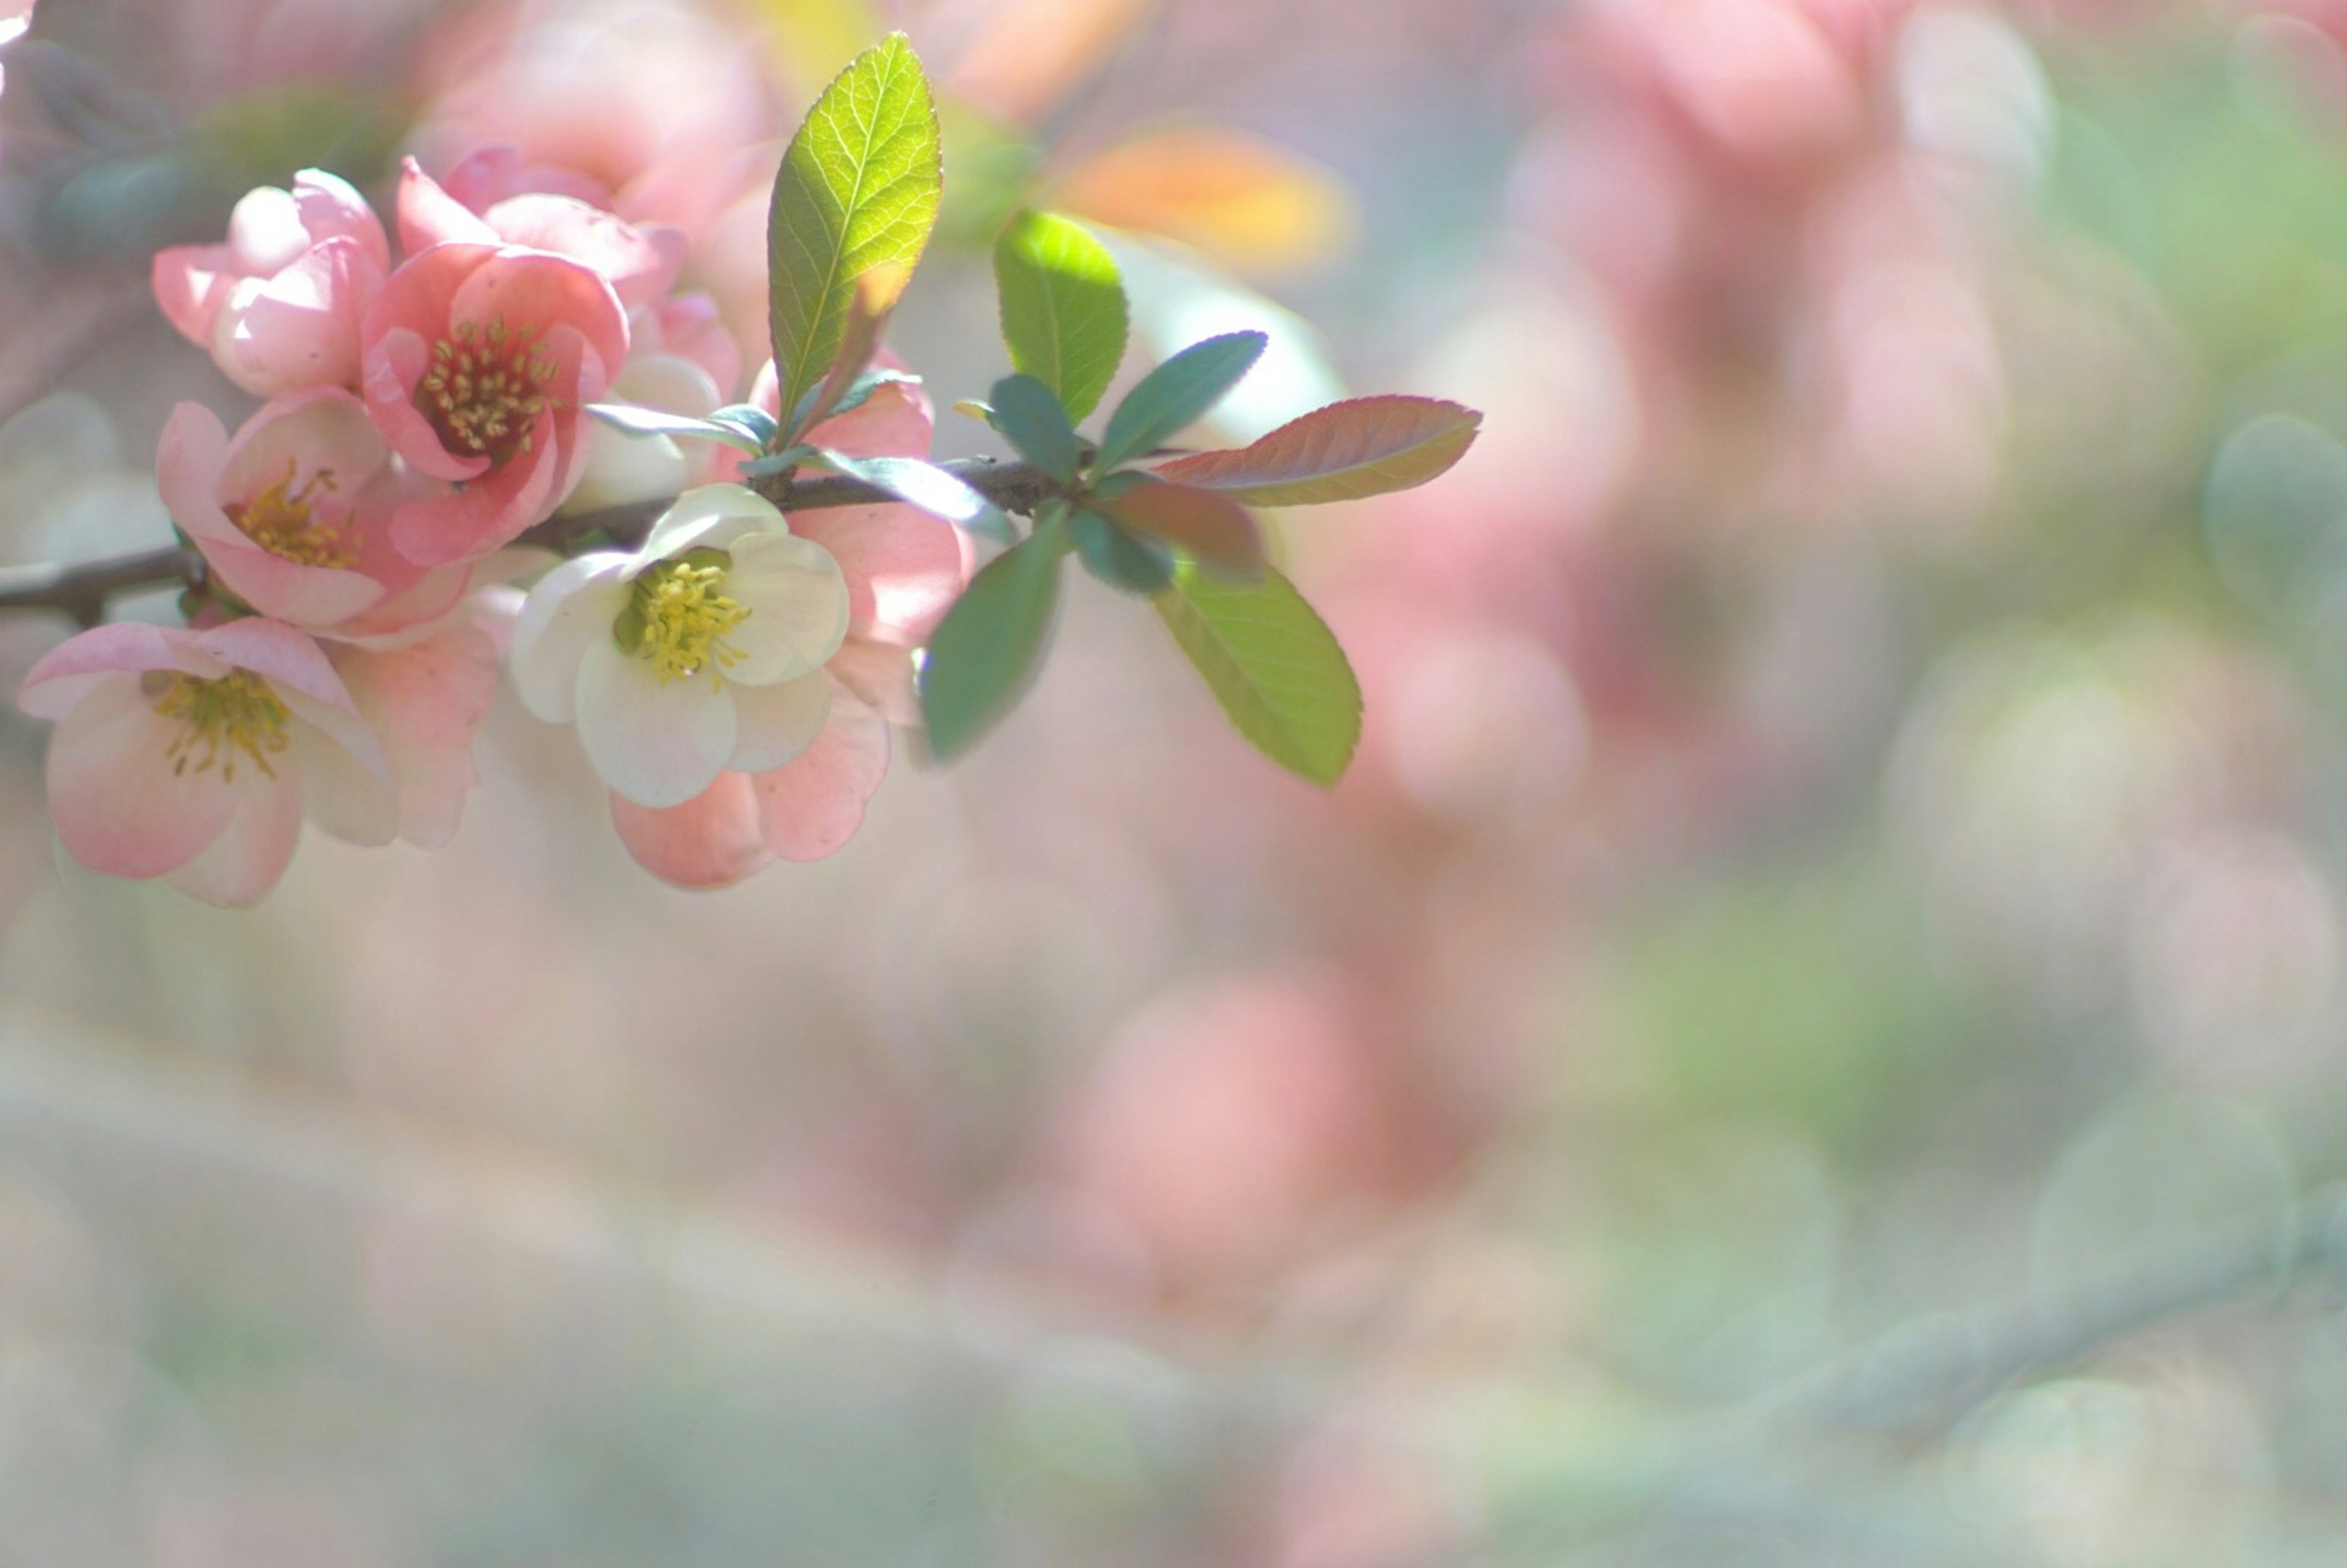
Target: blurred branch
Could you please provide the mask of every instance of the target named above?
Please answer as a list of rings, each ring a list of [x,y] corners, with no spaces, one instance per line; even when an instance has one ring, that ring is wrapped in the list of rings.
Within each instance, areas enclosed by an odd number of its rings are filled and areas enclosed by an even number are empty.
[[[67,616],[85,629],[103,621],[109,601],[118,595],[148,589],[200,588],[206,579],[201,558],[192,549],[172,547],[75,565],[46,563],[0,568],[0,610],[45,610]],[[550,519],[524,533],[516,542],[568,555],[597,544],[634,548],[673,498],[662,499]],[[1054,487],[1051,478],[1025,463],[969,457],[938,465],[1006,511],[1028,515]],[[827,475],[805,479],[784,477],[759,479],[752,487],[786,512],[898,503],[897,497],[860,479]]]

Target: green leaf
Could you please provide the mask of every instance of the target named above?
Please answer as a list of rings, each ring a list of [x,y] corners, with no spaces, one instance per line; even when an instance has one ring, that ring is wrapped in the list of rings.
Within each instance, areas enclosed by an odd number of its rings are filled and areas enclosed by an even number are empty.
[[[1111,416],[1094,467],[1101,472],[1150,450],[1200,418],[1247,373],[1267,344],[1266,334],[1251,331],[1221,335],[1190,345],[1153,370],[1125,398]]]
[[[1481,415],[1457,404],[1422,397],[1392,395],[1354,399],[1327,405],[1284,425],[1245,448],[1193,455],[1157,468],[1159,477],[1185,485],[1213,489],[1253,504],[1280,506],[1342,501],[1412,487],[1436,477],[1458,461],[1476,436]]]
[[[1346,770],[1359,739],[1362,706],[1358,683],[1333,634],[1286,579],[1269,568],[1254,582],[1234,582],[1199,574],[1192,564],[1182,564],[1174,585],[1153,601],[1175,641],[1204,678],[1239,733],[1275,762],[1314,783],[1332,786]]]
[[[734,424],[673,414],[662,410],[628,404],[588,404],[587,412],[600,421],[630,436],[639,438],[657,436],[719,441],[756,456],[764,451],[763,441],[751,432]]]
[[[1173,560],[1162,548],[1130,534],[1110,518],[1088,509],[1078,509],[1070,520],[1069,533],[1087,569],[1097,579],[1118,591],[1151,597],[1166,589],[1174,580]]]
[[[753,404],[738,403],[719,407],[708,415],[710,422],[736,428],[751,438],[759,442],[761,452],[777,436],[778,425],[774,417]]]
[[[1000,379],[990,388],[989,421],[1030,462],[1063,484],[1073,483],[1081,459],[1080,442],[1058,397],[1043,382],[1024,374]]]
[[[784,410],[795,410],[837,360],[861,282],[866,304],[882,308],[895,299],[920,257],[935,218],[941,185],[938,137],[933,97],[917,59],[902,34],[896,34],[857,57],[825,88],[793,138],[776,178],[769,213],[770,326]]]
[[[1014,366],[1057,394],[1071,422],[1080,422],[1092,411],[1122,361],[1127,339],[1129,312],[1115,261],[1108,251],[1082,226],[1054,214],[1027,210],[1013,217],[996,242],[994,256],[1003,334]]]
[[[815,452],[816,458],[835,472],[865,481],[913,506],[963,528],[999,541],[1014,540],[1018,534],[1007,515],[984,495],[950,472],[919,459],[896,456],[853,457],[826,449]]]
[[[919,695],[932,752],[941,760],[958,754],[1010,709],[1031,681],[1056,611],[1061,559],[1067,548],[1056,531],[1040,528],[1028,540],[1003,553],[977,575],[936,630],[922,656]]]

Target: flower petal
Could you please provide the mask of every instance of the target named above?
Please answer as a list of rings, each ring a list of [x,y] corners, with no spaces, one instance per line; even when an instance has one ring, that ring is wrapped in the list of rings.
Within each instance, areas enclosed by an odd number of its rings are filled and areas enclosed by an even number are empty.
[[[579,557],[555,567],[530,589],[514,627],[508,664],[525,706],[536,716],[549,723],[572,722],[581,662],[591,641],[610,640],[614,622],[627,605],[630,590],[623,575],[630,563],[627,557],[606,553]]]
[[[679,805],[657,809],[640,805],[615,793],[610,797],[612,823],[624,846],[643,868],[672,885],[691,888],[715,888],[736,883],[774,858],[761,837],[756,794],[748,775],[728,770],[700,794]]]
[[[622,653],[609,637],[589,642],[579,676],[577,715],[580,739],[600,776],[612,789],[639,804],[653,806],[679,805],[709,787],[732,756],[738,730],[733,694],[696,677],[661,682],[650,661]]]
[[[735,540],[723,589],[750,613],[726,638],[743,657],[726,668],[727,678],[737,684],[758,685],[795,679],[818,669],[840,649],[847,630],[850,610],[846,588],[836,560],[817,544],[786,534],[757,534]]]
[[[700,487],[683,493],[654,523],[636,558],[640,564],[675,558],[696,547],[730,549],[737,539],[757,533],[789,534],[789,525],[778,508],[754,492],[736,484],[718,484]]]
[[[842,847],[860,826],[868,803],[887,774],[890,753],[889,729],[878,713],[843,692],[835,696],[825,728],[805,753],[785,767],[754,775],[761,828],[767,847],[783,859],[804,862],[824,858]]]
[[[729,767],[747,774],[782,767],[802,754],[823,730],[832,701],[832,682],[821,670],[797,679],[764,685],[735,685],[731,689],[735,703],[738,734]]]
[[[183,733],[184,725],[158,712],[135,675],[118,672],[96,685],[60,720],[50,740],[46,778],[52,820],[65,846],[84,865],[104,874],[147,878],[169,872],[192,859],[220,833],[237,810],[241,794],[271,782],[255,768],[242,768],[232,784],[220,768],[179,770],[169,749]]]
[[[168,876],[173,886],[206,902],[230,907],[249,907],[263,897],[282,877],[298,842],[302,817],[302,778],[290,757],[281,757],[276,764],[279,777],[241,794],[233,817],[200,854]]]

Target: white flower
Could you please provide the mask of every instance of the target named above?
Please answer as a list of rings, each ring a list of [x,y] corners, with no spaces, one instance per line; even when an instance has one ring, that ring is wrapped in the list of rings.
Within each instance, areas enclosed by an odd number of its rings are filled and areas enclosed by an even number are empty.
[[[831,701],[824,666],[841,647],[849,620],[849,596],[838,564],[823,547],[791,534],[781,511],[744,487],[717,484],[687,492],[655,523],[640,551],[585,555],[558,566],[532,588],[516,625],[510,663],[522,701],[538,718],[576,723],[593,766],[613,792],[647,807],[674,806],[701,794],[727,769],[753,774],[780,767],[800,754],[823,728]]]

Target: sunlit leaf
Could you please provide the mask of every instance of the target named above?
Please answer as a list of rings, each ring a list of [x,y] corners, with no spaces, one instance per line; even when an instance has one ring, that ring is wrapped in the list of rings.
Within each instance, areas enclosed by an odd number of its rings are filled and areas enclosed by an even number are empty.
[[[754,455],[764,451],[763,439],[743,425],[726,421],[678,415],[662,410],[628,404],[590,404],[585,411],[602,423],[632,437],[663,436],[719,441]]]
[[[1100,502],[1100,508],[1133,532],[1166,542],[1225,572],[1251,577],[1263,567],[1263,542],[1259,528],[1246,508],[1225,494],[1173,483],[1143,483]]]
[[[1239,332],[1214,337],[1190,345],[1160,364],[1131,391],[1112,415],[1094,466],[1103,471],[1149,450],[1199,419],[1241,379],[1262,354],[1267,340],[1261,332]]]
[[[1080,445],[1066,411],[1050,388],[1031,375],[1019,374],[999,380],[990,390],[989,420],[1026,459],[1063,484],[1074,480],[1081,460]]]
[[[1002,542],[1016,538],[1016,530],[1007,516],[989,498],[952,473],[920,459],[897,456],[853,457],[825,449],[815,454],[818,461],[838,473],[863,480],[908,504],[966,529]]]
[[[1000,555],[976,576],[933,635],[922,659],[919,694],[931,749],[940,760],[957,755],[1009,711],[1031,681],[1056,611],[1060,563],[1065,546],[1040,528],[1037,535]]]
[[[1184,456],[1155,470],[1162,477],[1186,485],[1218,490],[1252,504],[1279,506],[1342,501],[1420,486],[1450,468],[1474,440],[1482,415],[1458,404],[1415,396],[1389,395],[1349,400],[1325,406],[1281,426],[1245,448]]]
[[[1358,683],[1333,634],[1286,579],[1268,567],[1255,582],[1218,580],[1186,564],[1154,602],[1173,637],[1204,679],[1238,732],[1276,763],[1318,784],[1332,785],[1348,767],[1359,738],[1362,705]]]
[[[1081,225],[1050,213],[1029,211],[1014,216],[999,239],[994,252],[1003,335],[1014,366],[1057,395],[1071,421],[1081,422],[1097,405],[1122,358],[1128,331],[1128,311],[1116,264],[1107,250]]]
[[[858,57],[826,87],[790,143],[776,178],[769,215],[770,323],[783,409],[794,411],[838,360],[862,278],[878,272],[892,282],[887,298],[866,298],[866,308],[885,312],[917,261],[936,217],[941,182],[938,137],[932,97],[918,61],[902,35],[893,35]]]

